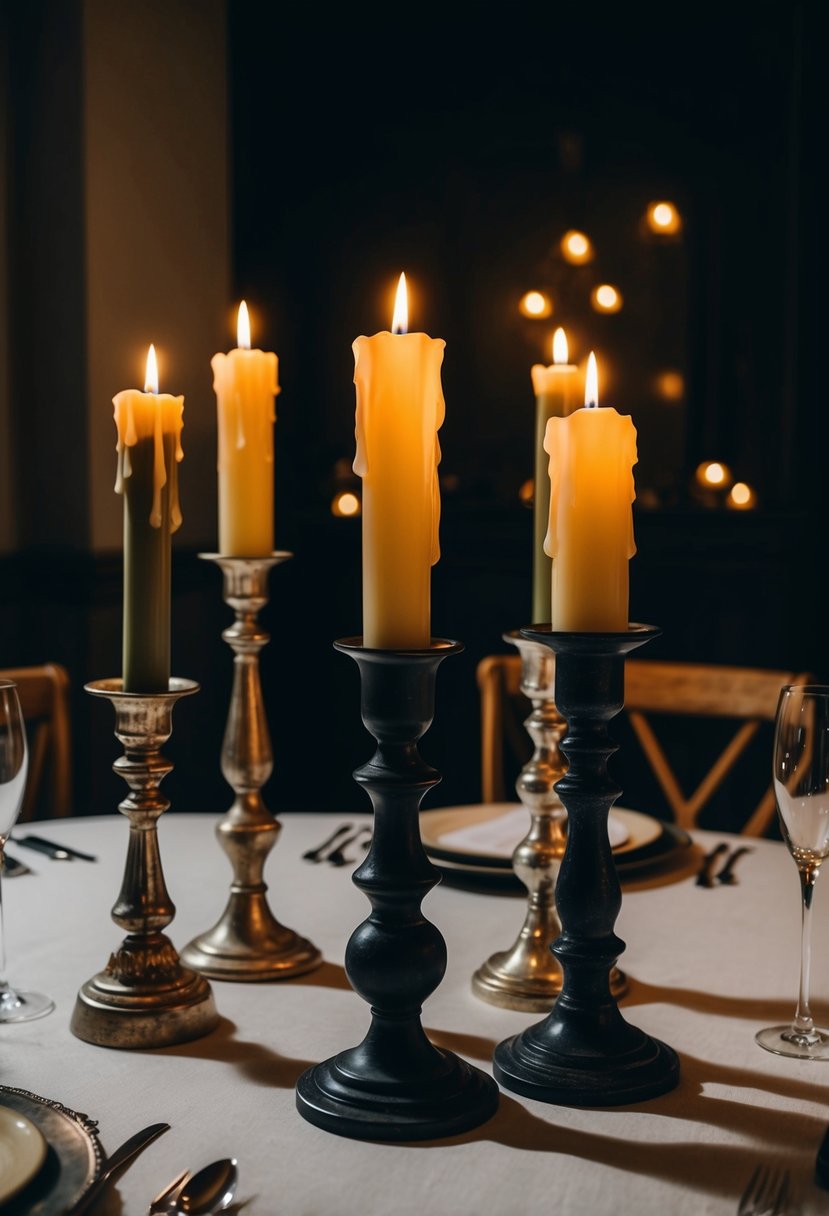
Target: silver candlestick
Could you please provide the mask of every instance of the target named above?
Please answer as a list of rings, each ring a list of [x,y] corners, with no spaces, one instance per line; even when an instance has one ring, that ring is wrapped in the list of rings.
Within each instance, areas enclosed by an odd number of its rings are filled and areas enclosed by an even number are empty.
[[[243,558],[211,554],[199,555],[215,563],[223,570],[225,602],[234,610],[236,620],[221,635],[234,651],[234,679],[221,756],[222,773],[236,795],[232,806],[216,827],[217,839],[231,862],[233,877],[226,909],[214,927],[191,941],[182,952],[183,960],[210,978],[240,981],[270,981],[304,974],[321,964],[322,956],[314,944],[277,922],[266,900],[267,886],[263,879],[264,866],[282,828],[262,799],[261,789],[272,773],[273,759],[259,673],[259,652],[270,639],[256,618],[268,600],[268,574],[273,567],[291,558],[291,553],[277,551],[266,557]]]
[[[562,931],[555,902],[555,888],[566,845],[567,812],[553,787],[567,770],[558,746],[568,726],[555,706],[555,657],[551,648],[522,637],[517,630],[504,633],[504,640],[517,647],[521,657],[521,690],[533,707],[524,725],[534,745],[534,753],[520,772],[515,786],[520,800],[530,813],[530,830],[512,854],[513,871],[529,892],[526,914],[519,934],[511,948],[493,953],[472,976],[472,989],[479,998],[502,1007],[539,1012],[548,1011],[561,991],[564,971],[550,947]],[[626,988],[625,976],[614,967],[610,986],[617,996]]]
[[[112,912],[112,920],[127,933],[119,948],[112,954],[105,969],[84,984],[78,993],[70,1027],[75,1036],[93,1044],[116,1048],[155,1048],[185,1042],[208,1034],[219,1022],[210,985],[202,976],[183,966],[171,941],[163,932],[175,917],[175,907],[167,893],[159,852],[156,821],[170,804],[159,792],[160,783],[173,767],[159,752],[172,733],[172,712],[177,700],[199,690],[197,682],[171,677],[167,692],[152,694],[123,692],[122,679],[99,680],[85,686],[90,694],[112,701],[116,718],[115,734],[126,752],[112,766],[131,788],[118,809],[130,819],[128,854],[120,893]]]

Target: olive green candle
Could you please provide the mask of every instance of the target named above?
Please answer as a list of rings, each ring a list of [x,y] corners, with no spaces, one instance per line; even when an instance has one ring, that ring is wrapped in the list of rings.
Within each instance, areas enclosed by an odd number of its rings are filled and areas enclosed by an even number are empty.
[[[531,373],[536,402],[535,419],[535,464],[533,510],[533,554],[532,623],[549,623],[551,619],[552,575],[552,562],[543,549],[549,523],[550,495],[549,457],[543,448],[548,418],[566,416],[579,406],[577,390],[578,382],[578,368],[568,363],[567,336],[562,328],[557,328],[553,340],[553,365],[546,367],[540,364],[532,366]]]
[[[181,523],[178,487],[178,464],[182,458],[183,397],[157,393],[154,350],[148,358],[147,388],[154,391],[125,390],[114,397],[118,460],[116,491],[124,497],[124,538],[122,672],[124,691],[154,694],[168,689],[170,674],[171,537]]]

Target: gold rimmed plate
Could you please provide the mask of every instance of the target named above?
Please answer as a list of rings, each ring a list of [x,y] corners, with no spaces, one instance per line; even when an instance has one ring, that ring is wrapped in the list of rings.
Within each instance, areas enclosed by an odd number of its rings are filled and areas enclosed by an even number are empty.
[[[42,1132],[27,1116],[5,1105],[0,1105],[0,1205],[4,1205],[17,1195],[37,1174],[45,1161],[47,1153],[47,1144]]]
[[[1,1201],[3,1216],[63,1216],[70,1211],[102,1168],[103,1156],[95,1122],[58,1102],[18,1088],[0,1086],[0,1107],[31,1123],[40,1135],[45,1149],[44,1158],[28,1179],[21,1183],[7,1201]]]

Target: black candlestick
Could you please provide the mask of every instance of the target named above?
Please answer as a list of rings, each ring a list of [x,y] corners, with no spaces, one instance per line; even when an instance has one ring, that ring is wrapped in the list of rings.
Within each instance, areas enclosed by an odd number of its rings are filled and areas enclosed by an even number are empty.
[[[621,906],[621,892],[608,835],[608,812],[621,792],[609,777],[606,763],[618,747],[608,734],[607,724],[624,704],[624,662],[626,654],[661,633],[657,627],[632,623],[624,633],[553,632],[548,625],[520,629],[523,637],[548,645],[556,654],[555,702],[569,729],[559,744],[569,763],[568,772],[554,785],[568,813],[568,840],[556,887],[556,902],[563,931],[551,947],[563,969],[563,989],[547,1018],[497,1046],[494,1055],[494,1076],[506,1089],[547,1102],[575,1106],[607,1106],[634,1103],[665,1093],[679,1082],[679,1060],[673,1049],[625,1021],[610,990],[609,975],[625,945],[613,932]]]
[[[371,1024],[363,1042],[303,1072],[296,1085],[296,1105],[303,1118],[327,1131],[354,1138],[392,1141],[429,1139],[461,1133],[486,1121],[498,1107],[498,1090],[494,1080],[451,1052],[433,1046],[419,1020],[423,1002],[443,980],[447,958],[445,942],[438,929],[424,918],[420,906],[424,897],[439,881],[440,873],[428,860],[420,838],[419,807],[425,793],[440,781],[440,774],[421,759],[417,745],[433,721],[436,672],[444,657],[462,652],[461,643],[438,639],[422,650],[383,650],[363,647],[359,637],[336,642],[335,648],[352,657],[360,668],[362,720],[378,744],[373,757],[353,774],[356,781],[366,787],[375,811],[371,850],[352,878],[373,905],[371,915],[352,934],[345,952],[346,973],[353,988],[371,1007]]]

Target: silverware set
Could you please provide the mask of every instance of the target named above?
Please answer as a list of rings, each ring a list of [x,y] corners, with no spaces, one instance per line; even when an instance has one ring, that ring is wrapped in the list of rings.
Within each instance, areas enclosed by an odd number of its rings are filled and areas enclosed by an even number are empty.
[[[787,1213],[790,1197],[790,1176],[788,1170],[781,1170],[760,1163],[754,1170],[739,1201],[736,1216],[783,1216]]]
[[[731,849],[727,843],[721,842],[704,855],[696,877],[696,885],[705,888],[713,888],[718,885],[735,885],[738,881],[735,872],[735,868],[739,860],[745,855],[753,851],[751,847],[743,845]],[[717,868],[722,859],[723,864]]]
[[[346,851],[352,844],[363,850],[367,849],[371,839],[372,829],[370,825],[364,824],[356,828],[350,823],[342,824],[320,844],[302,853],[302,859],[315,864],[325,862],[334,866],[343,866],[357,860],[358,856],[349,855]]]

